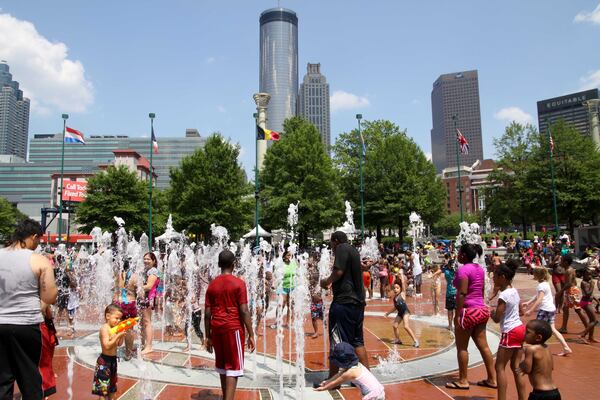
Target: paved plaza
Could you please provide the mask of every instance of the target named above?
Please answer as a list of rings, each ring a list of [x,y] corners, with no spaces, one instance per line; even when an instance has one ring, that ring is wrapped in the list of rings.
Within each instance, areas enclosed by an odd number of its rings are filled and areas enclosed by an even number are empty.
[[[496,399],[496,390],[475,386],[477,381],[486,377],[478,352],[472,343],[470,349],[469,391],[445,389],[445,383],[456,379],[456,354],[452,332],[447,331],[445,316],[433,316],[428,281],[425,282],[422,299],[408,298],[409,307],[413,314],[411,321],[422,346],[414,349],[410,339],[401,328],[402,345],[393,345],[392,318],[385,318],[384,313],[391,308],[391,302],[378,299],[369,300],[365,320],[365,338],[371,364],[375,374],[384,385],[387,399]],[[214,356],[195,346],[191,353],[183,352],[185,345],[182,338],[165,337],[161,342],[161,331],[156,330],[154,352],[141,363],[136,359],[119,362],[118,400],[141,399],[141,393],[151,393],[150,399],[220,399],[219,377],[213,369]],[[72,399],[94,399],[90,392],[95,362],[99,352],[98,333],[84,323],[73,339],[64,338],[65,328],[59,327],[62,339],[54,359],[58,393],[51,398],[69,399],[68,388],[72,386]],[[574,353],[568,357],[554,357],[554,379],[565,399],[584,398],[594,386],[593,379],[600,366],[600,344],[585,345],[577,342],[575,333],[584,329],[576,315],[572,315],[566,337]],[[275,354],[275,330],[266,327],[266,336],[257,336],[257,354],[246,356],[246,376],[239,381],[237,399],[279,399],[279,382]],[[323,336],[314,339],[306,337],[305,353],[306,379],[305,399],[361,399],[359,390],[348,386],[336,391],[316,393],[311,388],[312,382],[323,378],[327,368]],[[291,353],[288,339],[290,331],[285,331],[283,363],[285,398],[300,399],[295,392],[294,342]],[[525,274],[518,274],[514,281],[523,301],[534,294],[535,282]],[[488,340],[494,354],[498,344],[498,325],[489,322]],[[554,353],[558,353],[561,347],[553,338],[548,341]],[[516,398],[516,390],[509,383],[509,398]],[[72,385],[69,384],[69,363],[72,367]],[[305,325],[307,332],[311,329],[309,319]],[[395,347],[396,355],[389,356]]]

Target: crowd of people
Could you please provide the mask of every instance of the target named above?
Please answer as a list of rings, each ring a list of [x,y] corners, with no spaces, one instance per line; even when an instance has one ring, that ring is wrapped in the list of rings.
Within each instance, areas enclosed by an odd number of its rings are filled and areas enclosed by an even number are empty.
[[[331,235],[332,263],[330,276],[324,277],[319,274],[319,252],[311,252],[308,261],[308,280],[312,329],[308,336],[318,338],[320,323],[329,336],[330,349],[329,378],[315,384],[315,390],[327,390],[351,380],[366,399],[385,399],[383,387],[370,371],[363,333],[364,315],[367,302],[391,302],[385,317],[395,314],[390,331],[392,345],[402,345],[399,328],[403,327],[416,349],[421,344],[411,324],[408,296],[421,303],[424,295],[431,300],[434,315],[439,315],[443,303],[447,313],[448,329],[454,332],[457,352],[458,379],[446,385],[452,389],[469,390],[467,345],[473,340],[482,357],[487,376],[476,385],[497,389],[499,399],[505,399],[507,384],[506,366],[510,366],[520,399],[525,399],[525,379],[528,374],[534,391],[529,398],[561,398],[551,377],[552,359],[545,341],[554,334],[563,347],[557,356],[569,356],[573,351],[564,338],[571,310],[575,310],[585,329],[578,334],[582,343],[597,342],[594,336],[599,300],[595,296],[598,256],[593,250],[587,254],[580,284],[573,266],[572,243],[567,239],[540,238],[527,245],[508,237],[508,244],[515,246],[507,259],[498,255],[500,238],[492,238],[487,255],[479,244],[448,245],[427,243],[412,251],[380,246],[378,257],[362,257],[343,231]],[[284,250],[281,257],[282,280],[275,286],[273,261],[260,258],[257,274],[258,287],[249,288],[237,273],[239,257],[225,249],[218,258],[221,275],[210,277],[206,266],[198,269],[195,279],[187,281],[185,256],[176,263],[166,263],[163,254],[150,252],[143,255],[143,274],[136,273],[125,259],[115,271],[112,303],[105,305],[104,322],[99,332],[101,351],[95,370],[92,393],[103,398],[113,398],[117,389],[117,348],[124,344],[123,360],[127,361],[139,352],[142,357],[153,351],[154,320],[161,318],[166,335],[183,338],[193,331],[208,351],[215,352],[215,367],[220,375],[224,398],[233,400],[238,378],[244,373],[244,346],[254,351],[254,334],[264,335],[259,321],[266,318],[270,305],[276,304],[285,328],[290,322],[291,298],[297,284],[298,265],[293,253]],[[40,399],[57,392],[51,357],[59,339],[56,327],[69,339],[76,334],[77,310],[86,304],[86,293],[94,289],[83,265],[77,265],[71,252],[36,252],[43,232],[37,221],[25,220],[17,227],[10,246],[0,251],[0,339],[0,398],[12,396],[15,379],[24,399]],[[523,302],[518,290],[511,284],[520,266],[537,281],[536,295]],[[501,339],[495,361],[488,344],[486,332],[489,319],[500,324]],[[139,318],[141,330],[115,330],[121,321]],[[561,328],[555,327],[555,318],[561,312]],[[525,324],[522,319],[535,314],[536,318]],[[423,292],[424,280],[430,284],[427,293]],[[332,302],[326,310],[325,298]],[[136,345],[136,334],[140,342],[139,351]]]

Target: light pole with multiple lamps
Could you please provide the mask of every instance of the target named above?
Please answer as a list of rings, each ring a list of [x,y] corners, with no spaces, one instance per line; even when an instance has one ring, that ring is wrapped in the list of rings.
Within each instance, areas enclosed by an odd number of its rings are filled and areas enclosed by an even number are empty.
[[[361,128],[361,124],[362,114],[356,114],[356,118],[358,123],[358,130],[359,138],[361,145],[359,162],[360,180],[360,190],[361,212],[361,243],[364,243],[364,187],[363,166],[365,155],[365,144],[362,137]]]

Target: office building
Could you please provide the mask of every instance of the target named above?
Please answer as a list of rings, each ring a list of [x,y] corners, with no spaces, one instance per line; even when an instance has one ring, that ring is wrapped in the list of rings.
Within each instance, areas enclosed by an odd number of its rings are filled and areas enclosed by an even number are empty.
[[[282,132],[285,119],[296,115],[297,109],[298,87],[298,19],[294,11],[281,8],[271,8],[260,14],[260,39],[259,92],[267,93],[271,96],[268,106],[268,120],[266,124],[267,129]]]
[[[434,83],[431,95],[432,109],[432,119],[433,125],[431,133],[432,160],[439,174],[445,168],[457,166],[457,135],[455,127],[459,129],[469,143],[469,154],[459,154],[460,165],[470,166],[477,160],[483,160],[482,135],[478,78],[478,70],[474,70],[441,75]]]
[[[598,102],[599,96],[599,89],[593,89],[585,91],[574,93],[537,102],[538,122],[539,132],[545,135],[548,127],[548,122],[554,123],[561,119],[577,128],[584,135],[592,135],[592,122],[598,119],[598,107],[590,107],[588,106]]]
[[[298,104],[299,115],[303,117],[316,126],[320,133],[322,141],[329,153],[331,144],[330,131],[330,106],[329,85],[326,80],[325,76],[320,73],[320,63],[315,64],[307,63],[307,72],[303,79],[303,83],[300,86]]]
[[[30,103],[29,99],[23,97],[23,92],[19,88],[19,83],[13,79],[12,75],[9,70],[9,65],[4,61],[0,61],[0,68],[0,155],[12,155],[25,159],[27,155]]]

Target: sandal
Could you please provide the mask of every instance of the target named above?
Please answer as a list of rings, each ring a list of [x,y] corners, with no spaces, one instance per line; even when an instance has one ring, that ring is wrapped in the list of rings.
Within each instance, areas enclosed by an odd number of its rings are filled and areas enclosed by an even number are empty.
[[[482,380],[477,382],[477,386],[485,387],[493,389],[497,389],[497,385],[492,385],[486,380]]]
[[[465,390],[469,390],[469,386],[460,386],[457,381],[452,381],[454,382],[449,382],[445,384],[445,387],[451,389]]]

